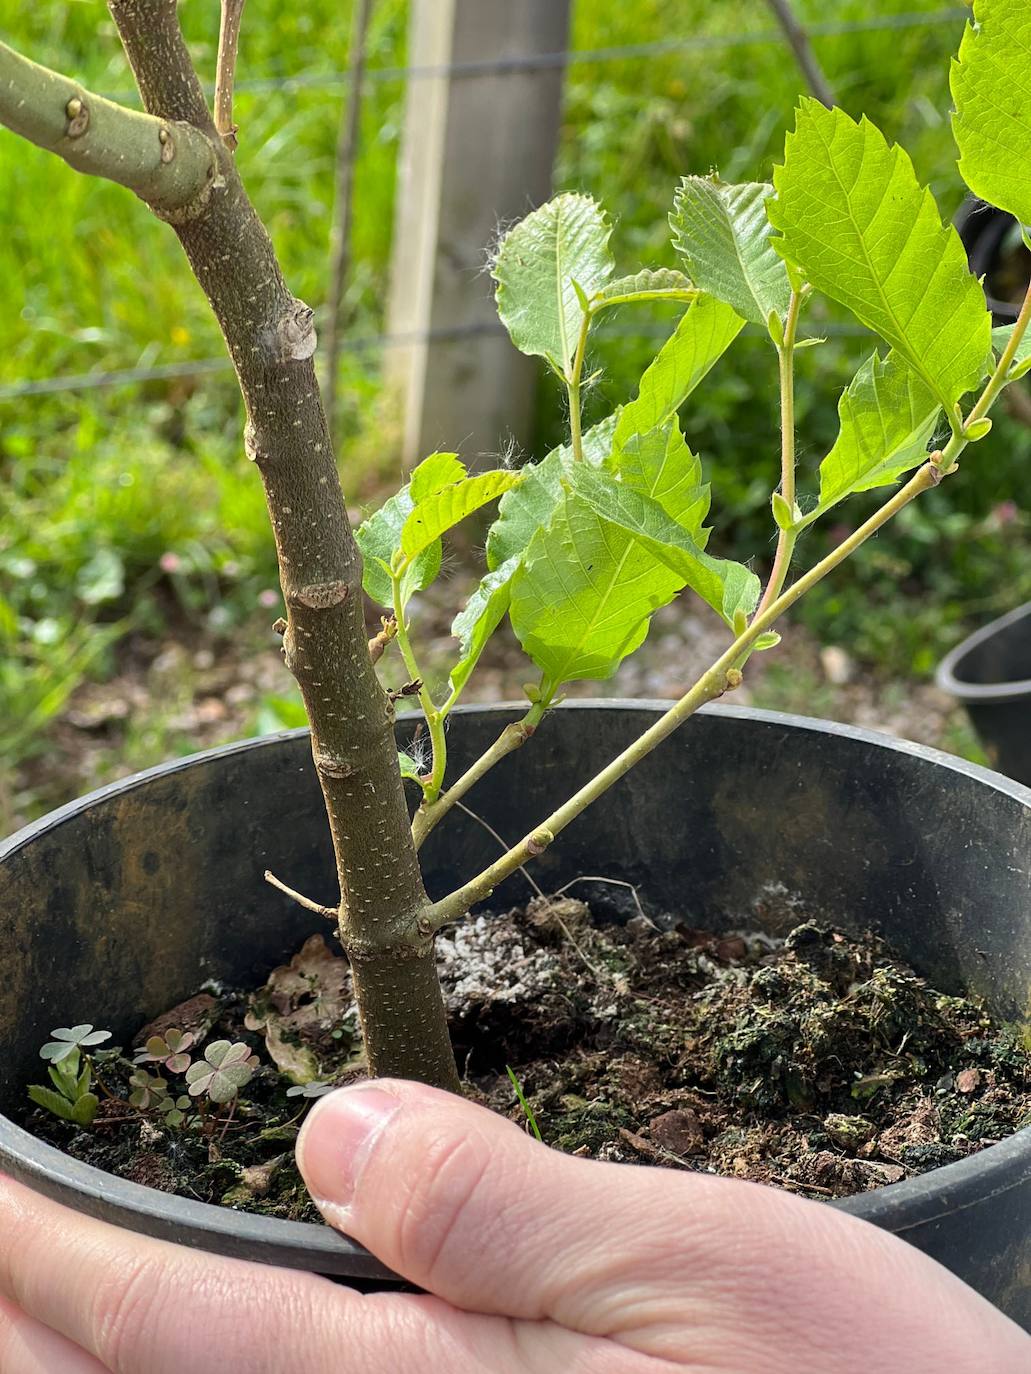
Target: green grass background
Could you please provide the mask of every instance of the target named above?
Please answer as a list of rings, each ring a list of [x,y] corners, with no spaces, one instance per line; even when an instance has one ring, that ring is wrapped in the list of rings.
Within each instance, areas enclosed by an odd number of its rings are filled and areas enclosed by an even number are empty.
[[[82,678],[114,672],[118,639],[132,628],[160,636],[185,620],[223,636],[252,621],[260,592],[276,581],[258,481],[241,453],[241,406],[228,374],[210,376],[0,401],[0,755],[7,769],[46,745],[46,727]],[[621,268],[672,263],[665,218],[677,177],[717,166],[726,180],[769,179],[801,80],[781,41],[720,42],[773,32],[773,20],[758,0],[714,0],[706,7],[681,0],[574,0],[572,47],[578,51],[691,36],[709,45],[654,57],[571,63],[555,182],[599,196],[619,219],[615,245]],[[122,189],[77,176],[54,158],[0,132],[0,390],[29,380],[217,357],[221,341],[171,232]],[[807,601],[803,616],[822,639],[847,645],[877,672],[924,675],[964,625],[1031,596],[1025,491],[1031,432],[1002,416],[990,441],[973,454],[962,476],[916,506],[842,578]],[[948,126],[947,64],[963,25],[933,0],[796,0],[802,20],[843,26],[921,12],[924,26],[815,37],[816,50],[840,102],[853,113],[865,112],[908,150],[950,216],[963,198]],[[239,92],[240,167],[277,244],[293,290],[314,305],[324,300],[340,85]],[[777,471],[772,352],[763,340],[745,335],[684,419],[689,439],[703,455],[714,486],[715,549],[762,561],[770,549],[769,492]],[[370,81],[363,111],[350,306],[354,336],[374,335],[383,325],[404,83]],[[129,96],[131,80],[105,7],[90,0],[0,1],[0,33],[21,50],[103,92]],[[302,6],[247,0],[239,79],[329,76],[346,65],[351,0],[310,0]],[[396,469],[395,432],[379,405],[379,354],[360,350],[343,358],[343,470],[350,495],[364,500]],[[828,343],[800,354],[798,408],[803,492],[836,430],[836,398],[871,342],[834,332],[840,321],[826,309],[809,323],[828,332]],[[588,403],[599,414],[629,393],[665,327],[658,318],[636,336],[627,315],[596,349],[603,375]],[[407,61],[405,0],[377,0],[368,60],[374,68]],[[185,0],[180,9],[191,50],[203,74],[213,69],[219,15],[216,0]],[[544,452],[564,425],[560,400],[545,384],[540,392],[537,452]],[[842,515],[852,525],[865,513],[859,500]],[[813,535],[804,556],[817,557],[823,535]],[[159,564],[171,552],[179,565],[173,574]]]

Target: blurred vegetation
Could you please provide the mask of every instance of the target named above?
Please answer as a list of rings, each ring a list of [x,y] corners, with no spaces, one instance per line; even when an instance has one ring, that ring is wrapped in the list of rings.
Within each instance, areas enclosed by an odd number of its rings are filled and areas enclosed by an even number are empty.
[[[242,454],[240,404],[229,374],[3,400],[2,389],[29,380],[217,357],[222,343],[171,233],[122,189],[77,176],[49,155],[0,133],[0,508],[0,754],[10,766],[45,746],[44,728],[82,678],[113,672],[117,639],[131,628],[158,636],[186,624],[216,638],[252,623],[276,579],[259,484]],[[571,62],[556,186],[589,190],[619,214],[615,249],[628,265],[671,263],[665,217],[678,176],[716,166],[726,180],[768,179],[801,81],[764,5],[746,0],[718,0],[702,9],[676,0],[574,0],[573,49],[588,50],[692,35],[701,46],[640,58]],[[817,590],[800,614],[824,641],[842,644],[885,674],[926,673],[963,625],[1031,597],[1022,476],[1031,452],[1031,430],[1002,416],[990,441],[975,453],[978,481],[956,480],[912,509],[835,583]],[[248,0],[239,65],[240,167],[277,243],[292,289],[314,305],[324,300],[334,152],[342,87],[316,85],[247,91],[248,80],[327,75],[346,67],[350,0],[315,0],[298,7]],[[905,146],[949,215],[963,198],[948,126],[947,66],[963,24],[954,11],[923,26],[814,37],[815,48],[841,105],[869,116]],[[688,438],[703,456],[714,484],[715,549],[763,561],[773,540],[767,501],[776,466],[774,355],[764,340],[746,335],[711,378],[684,422]],[[369,82],[365,103],[349,308],[356,340],[382,330],[404,84],[394,78]],[[133,85],[105,7],[79,0],[0,1],[0,29],[22,51],[127,100]],[[817,306],[806,325],[828,341],[799,355],[800,490],[815,489],[815,467],[836,433],[836,400],[872,341],[839,333],[840,320]],[[343,356],[345,485],[352,500],[365,501],[396,475],[393,421],[379,404],[377,353],[356,349]],[[597,414],[623,399],[671,322],[623,313],[602,337],[595,361],[603,372],[589,403]],[[796,0],[804,22],[843,25],[917,12],[941,16],[941,0]],[[371,67],[400,67],[407,60],[405,0],[377,0],[370,44]],[[191,49],[202,72],[213,72],[218,4],[186,0],[180,8]],[[540,391],[538,452],[543,454],[565,423],[559,398],[546,383]],[[255,729],[293,718],[288,697],[279,708],[262,707]],[[812,533],[800,554],[807,562],[844,528]],[[842,511],[849,528],[865,514],[861,500]]]

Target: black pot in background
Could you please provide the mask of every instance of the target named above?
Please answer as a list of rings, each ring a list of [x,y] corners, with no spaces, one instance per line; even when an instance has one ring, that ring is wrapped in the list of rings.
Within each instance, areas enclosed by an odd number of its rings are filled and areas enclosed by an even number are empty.
[[[1031,603],[1026,603],[978,630],[953,649],[940,664],[936,674],[936,686],[961,700],[994,768],[1019,781],[1031,785]]]
[[[25,1087],[39,1072],[38,1049],[55,1025],[89,1021],[110,1027],[123,1043],[145,1022],[215,977],[256,986],[322,923],[262,882],[266,866],[319,901],[335,900],[332,855],[306,733],[295,732],[200,754],[110,786],[31,825],[0,848],[0,926],[3,954],[0,1015],[0,1168],[64,1203],[131,1229],[226,1254],[374,1282],[385,1276],[379,1263],[331,1229],[250,1215],[148,1190],[72,1160],[14,1124],[26,1107]],[[722,707],[700,713],[569,828],[541,859],[535,873],[545,888],[598,872],[636,884],[647,906],[720,929],[758,924],[783,932],[807,916],[881,930],[899,953],[944,989],[982,995],[997,1014],[1014,1020],[1026,1016],[1031,974],[1031,791],[960,760],[872,733],[797,717]],[[893,1231],[942,1262],[1031,1329],[1031,1129],[934,1172],[835,1205]],[[571,704],[549,715],[532,744],[505,759],[476,791],[476,810],[505,837],[517,838],[651,723],[663,707],[646,703]],[[427,883],[435,896],[495,858],[494,843],[481,827],[459,813],[433,834],[424,851]],[[464,711],[455,719],[449,743],[456,772],[469,764],[517,713],[497,708]],[[516,874],[497,895],[499,905],[522,899],[526,883]],[[412,729],[411,718],[398,727],[402,745]]]
[[[970,268],[976,276],[983,277],[986,296],[996,326],[1014,322],[1031,278],[1031,256],[1022,240],[1019,222],[1011,215],[971,196],[961,207],[955,219],[955,226],[966,250]]]

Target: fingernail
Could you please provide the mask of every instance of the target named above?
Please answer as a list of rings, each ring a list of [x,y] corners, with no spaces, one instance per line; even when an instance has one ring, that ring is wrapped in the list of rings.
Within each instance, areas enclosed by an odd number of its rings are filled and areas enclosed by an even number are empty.
[[[334,1220],[350,1209],[369,1155],[385,1125],[401,1106],[400,1099],[374,1087],[364,1085],[340,1090],[321,1100],[308,1116],[297,1143],[297,1162],[307,1187],[320,1210],[331,1213]]]

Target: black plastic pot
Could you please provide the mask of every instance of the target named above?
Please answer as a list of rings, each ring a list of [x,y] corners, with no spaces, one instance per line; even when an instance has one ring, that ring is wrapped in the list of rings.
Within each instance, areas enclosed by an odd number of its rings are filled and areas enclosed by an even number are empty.
[[[715,929],[759,923],[784,931],[805,915],[882,930],[899,952],[944,989],[979,993],[1005,1018],[1026,1016],[1031,972],[1031,790],[956,759],[868,732],[815,721],[727,707],[702,712],[565,832],[540,860],[536,876],[547,887],[590,872],[631,881],[654,911],[678,912]],[[0,850],[3,979],[0,988],[0,1109],[19,1118],[27,1084],[39,1070],[39,1045],[54,1025],[93,1020],[123,1038],[213,977],[257,984],[320,923],[262,882],[266,866],[320,901],[335,899],[331,853],[306,735],[295,732],[201,754],[110,786],[26,828]],[[943,1262],[1015,1318],[1031,1328],[1031,1130],[963,1161],[837,1205],[894,1232]],[[148,1190],[72,1160],[0,1117],[0,1167],[60,1201],[129,1228],[221,1253],[369,1281],[385,1275],[372,1257],[329,1229],[238,1213]],[[652,721],[661,707],[647,703],[570,704],[549,716],[532,745],[507,758],[476,791],[476,808],[504,836],[518,837]],[[428,885],[436,895],[495,856],[482,827],[457,814],[433,835],[424,850]],[[460,713],[449,737],[457,770],[482,751],[515,713],[498,707]],[[498,895],[499,904],[521,898],[524,881],[517,874]]]
[[[993,766],[1018,781],[1031,785],[1031,603],[1024,604],[976,631],[948,654],[936,672],[937,687],[961,700]]]
[[[961,207],[955,219],[955,226],[966,250],[970,268],[976,276],[983,277],[986,297],[996,326],[1011,323],[1015,320],[1031,276],[1031,255],[1022,241],[1020,224],[1013,216],[972,196]]]

